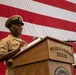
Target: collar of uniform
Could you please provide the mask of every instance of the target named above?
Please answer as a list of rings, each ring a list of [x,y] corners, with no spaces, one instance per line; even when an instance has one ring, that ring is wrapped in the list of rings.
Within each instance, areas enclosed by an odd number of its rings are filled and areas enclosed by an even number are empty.
[[[17,38],[13,36],[10,34],[9,33],[8,37],[13,40],[16,40],[20,42],[23,40],[21,38]]]

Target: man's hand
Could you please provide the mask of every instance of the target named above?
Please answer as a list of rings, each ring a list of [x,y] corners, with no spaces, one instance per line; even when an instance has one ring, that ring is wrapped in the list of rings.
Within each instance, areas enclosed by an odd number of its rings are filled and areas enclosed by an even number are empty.
[[[25,43],[26,42],[20,42],[19,48],[16,50],[19,50],[20,52],[21,48],[22,47],[23,47]]]
[[[21,42],[18,48],[19,49],[13,50],[9,50],[9,52],[1,54],[0,55],[0,62],[3,61],[7,60],[11,58],[15,55],[19,53],[21,49],[21,47],[23,47],[25,43],[26,42]]]

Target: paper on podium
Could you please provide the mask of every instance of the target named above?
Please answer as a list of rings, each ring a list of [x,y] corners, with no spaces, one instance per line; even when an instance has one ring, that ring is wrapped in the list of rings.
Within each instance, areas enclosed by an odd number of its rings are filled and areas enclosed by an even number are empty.
[[[30,43],[26,46],[24,46],[21,48],[21,52],[22,51],[30,47],[35,44],[41,40],[41,38],[39,38]]]

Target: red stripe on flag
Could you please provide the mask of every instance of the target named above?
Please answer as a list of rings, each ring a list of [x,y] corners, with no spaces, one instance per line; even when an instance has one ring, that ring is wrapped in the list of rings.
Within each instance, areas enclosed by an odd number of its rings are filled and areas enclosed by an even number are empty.
[[[6,65],[5,67],[4,62],[0,62],[0,75],[5,75],[6,69]]]
[[[33,41],[33,37],[31,36],[21,34],[20,37],[28,43],[32,42]],[[0,31],[0,40],[8,36],[8,34],[9,34],[11,33],[7,32]]]
[[[35,24],[39,24],[39,25],[51,27],[56,28],[67,30],[72,31],[76,31],[76,23],[75,23],[68,21],[55,18],[42,15],[34,13],[24,10],[23,10],[16,8],[8,6],[2,5],[0,5],[0,9],[1,13],[0,11],[0,16],[5,17],[10,17],[12,15],[18,14],[22,16],[25,22],[27,22]]]
[[[71,11],[76,12],[76,4],[69,2],[65,0],[33,0],[35,1],[49,5],[53,6],[64,9]]]

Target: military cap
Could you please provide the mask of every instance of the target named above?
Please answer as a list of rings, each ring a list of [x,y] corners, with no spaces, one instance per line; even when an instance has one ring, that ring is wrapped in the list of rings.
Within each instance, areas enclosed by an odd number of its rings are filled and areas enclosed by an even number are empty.
[[[7,20],[5,24],[5,27],[9,28],[12,24],[19,24],[24,25],[23,21],[22,23],[23,19],[22,16],[18,15],[14,15],[9,18]]]

